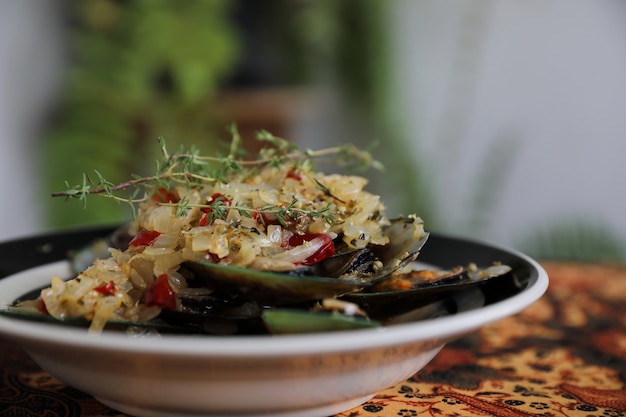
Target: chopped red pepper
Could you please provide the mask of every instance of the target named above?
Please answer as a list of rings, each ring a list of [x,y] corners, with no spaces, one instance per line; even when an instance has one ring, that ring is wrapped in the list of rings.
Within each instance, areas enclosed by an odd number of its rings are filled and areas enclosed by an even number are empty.
[[[115,295],[115,285],[113,281],[114,280],[112,280],[107,283],[100,286],[94,288],[95,291],[103,295]]]
[[[294,179],[298,181],[301,181],[303,178],[302,172],[298,168],[294,167],[291,167],[287,172],[286,177]]]
[[[37,308],[41,313],[46,315],[50,315],[49,311],[48,311],[44,301],[40,296],[37,300]]]
[[[224,206],[231,206],[231,201],[220,193],[214,193],[209,197],[208,201],[209,203],[218,202]],[[209,217],[210,213],[214,210],[210,207],[206,207],[201,209],[202,215],[199,221],[199,226],[207,226],[209,223]]]
[[[252,215],[253,218],[256,222],[261,224],[265,226],[270,225],[279,224],[279,221],[275,218],[271,219],[268,215],[267,213],[260,211],[255,211]],[[256,210],[260,210],[258,207]]]
[[[171,288],[168,279],[167,274],[160,274],[157,278],[146,290],[144,294],[144,304],[147,306],[157,306],[164,309],[173,310],[176,308],[176,299],[175,294]]]
[[[327,234],[304,233],[303,235],[295,234],[288,239],[288,246],[291,247],[299,246],[316,238],[322,237],[324,241],[323,244],[318,251],[300,263],[307,265],[311,265],[319,262],[335,254],[335,250],[332,238]]]
[[[219,263],[219,262],[221,259],[217,254],[211,253],[209,251],[208,255],[213,263]]]
[[[152,244],[159,237],[161,233],[157,231],[150,231],[143,229],[129,242],[129,247],[134,246],[148,246]]]
[[[166,203],[177,203],[180,199],[176,191],[172,190],[169,190],[165,188],[158,188],[152,196],[152,200],[157,202]]]

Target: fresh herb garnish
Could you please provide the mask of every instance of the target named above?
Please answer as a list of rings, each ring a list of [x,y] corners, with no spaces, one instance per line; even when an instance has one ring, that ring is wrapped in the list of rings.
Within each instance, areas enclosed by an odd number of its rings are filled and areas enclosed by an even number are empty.
[[[305,175],[315,169],[315,163],[325,163],[332,162],[341,167],[353,170],[364,170],[370,168],[382,170],[382,164],[373,158],[371,153],[348,144],[316,150],[301,150],[293,143],[264,131],[257,132],[256,139],[267,144],[260,150],[256,159],[243,159],[242,140],[236,128],[233,124],[230,128],[231,140],[228,154],[224,156],[202,156],[195,147],[175,153],[169,153],[164,138],[158,138],[163,158],[156,162],[156,173],[151,176],[135,176],[129,180],[115,184],[109,181],[98,171],[94,169],[94,175],[83,174],[81,184],[73,185],[66,181],[67,190],[52,193],[52,197],[62,197],[81,200],[86,208],[88,195],[97,195],[131,205],[135,217],[137,204],[147,201],[160,189],[168,189],[178,186],[191,186],[231,182],[235,180],[242,181],[255,175],[263,168],[269,166],[279,167],[287,164]],[[176,205],[179,216],[194,206],[209,210],[213,218],[225,218],[228,209],[235,209],[243,216],[250,217],[255,214],[270,213],[276,216],[278,222],[282,224],[297,220],[299,216],[320,217],[332,224],[335,220],[330,203],[320,210],[313,210],[302,207],[296,199],[287,206],[267,206],[260,208],[253,208],[241,206],[226,207],[220,199],[206,205],[191,205],[187,199],[183,198],[176,202],[162,202],[163,205]],[[337,199],[324,184],[315,179],[316,186],[329,196]]]

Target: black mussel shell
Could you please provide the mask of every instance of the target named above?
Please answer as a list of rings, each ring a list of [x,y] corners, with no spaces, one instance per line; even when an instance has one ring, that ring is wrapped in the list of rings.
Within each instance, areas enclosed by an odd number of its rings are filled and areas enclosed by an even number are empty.
[[[169,323],[159,319],[155,319],[147,322],[138,322],[109,320],[106,325],[105,330],[119,331],[136,334],[154,331],[165,334],[176,333],[188,334],[201,333],[206,333],[196,322],[187,320],[174,323]],[[83,328],[88,328],[91,322],[83,318],[73,318],[59,319],[47,314],[40,313],[32,311],[23,311],[10,308],[5,309],[0,309],[0,315],[8,316],[13,318],[30,321],[42,322],[56,325]]]
[[[388,320],[395,316],[403,314],[439,300],[443,300],[457,293],[467,291],[474,288],[487,289],[492,292],[494,288],[509,288],[504,296],[511,296],[512,286],[516,292],[520,289],[517,284],[511,268],[505,265],[498,265],[468,273],[465,269],[454,269],[450,271],[436,272],[443,278],[427,282],[421,282],[410,288],[406,289],[393,288],[385,289],[385,282],[380,282],[369,291],[347,294],[340,299],[356,304],[368,314],[374,320]],[[403,273],[396,276],[388,277],[387,280],[402,279]],[[408,272],[409,280],[413,278]]]
[[[307,266],[306,270],[308,274],[323,277],[338,278],[345,275],[351,276],[370,275],[375,272],[374,263],[379,259],[367,248],[342,252],[335,255],[313,265]]]
[[[244,299],[254,300],[262,304],[268,304],[272,305],[299,302],[334,297],[360,290],[368,284],[340,280],[332,278],[313,276],[297,276],[286,273],[268,272],[217,264],[209,262],[189,262],[184,265],[195,273],[195,278],[204,280],[207,286],[221,292],[234,292]]]
[[[409,271],[411,272],[393,274],[379,281],[367,290],[371,293],[380,293],[396,291],[403,291],[454,284],[467,278],[465,268],[458,266],[448,270],[428,270],[424,269]]]

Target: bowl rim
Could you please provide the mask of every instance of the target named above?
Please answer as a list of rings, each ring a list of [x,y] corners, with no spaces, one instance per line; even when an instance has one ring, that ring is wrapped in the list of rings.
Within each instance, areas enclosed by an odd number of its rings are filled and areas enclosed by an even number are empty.
[[[480,308],[451,315],[413,323],[400,324],[379,328],[296,335],[213,336],[199,335],[163,335],[156,337],[130,337],[124,333],[105,332],[101,334],[88,334],[85,329],[64,327],[62,332],[58,325],[25,321],[0,315],[0,337],[43,349],[55,347],[68,347],[123,352],[139,352],[143,354],[227,357],[281,357],[308,354],[328,354],[340,352],[355,352],[373,349],[382,349],[414,343],[427,342],[443,344],[456,337],[473,331],[485,325],[515,314],[537,301],[547,290],[549,282],[547,273],[539,263],[516,249],[487,243],[477,240],[459,238],[438,234],[439,237],[452,239],[501,251],[521,260],[530,275],[527,287],[515,295]],[[0,280],[0,289],[4,280],[20,279],[42,270],[67,268],[67,261],[57,261],[13,274]]]

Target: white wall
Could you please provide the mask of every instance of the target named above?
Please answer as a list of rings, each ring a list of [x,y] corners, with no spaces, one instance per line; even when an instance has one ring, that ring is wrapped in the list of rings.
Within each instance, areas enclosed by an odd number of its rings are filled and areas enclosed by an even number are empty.
[[[479,237],[507,244],[514,244],[534,225],[575,216],[585,216],[608,224],[626,239],[626,196],[624,192],[626,141],[626,3],[620,0],[587,1],[577,0],[521,1],[495,0],[396,0],[393,24],[396,60],[395,73],[398,122],[404,125],[407,137],[414,137],[412,152],[428,164],[447,231],[459,234],[475,234],[465,218],[478,170],[494,160],[502,162],[499,197],[492,206],[486,224],[480,227]],[[481,159],[497,144],[503,145],[497,158]]]
[[[0,191],[2,198],[0,205],[0,240],[32,234],[42,229],[40,211],[43,199],[50,197],[38,194],[38,176],[46,174],[38,171],[36,142],[39,138],[41,127],[52,97],[58,87],[62,55],[60,36],[59,2],[55,0],[1,0],[0,5]]]

